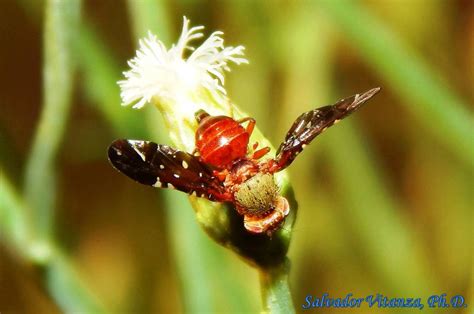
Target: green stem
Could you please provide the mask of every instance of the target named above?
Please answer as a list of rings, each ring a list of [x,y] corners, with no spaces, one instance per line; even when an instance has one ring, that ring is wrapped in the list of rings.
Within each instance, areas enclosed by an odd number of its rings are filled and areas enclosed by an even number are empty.
[[[421,125],[430,132],[448,149],[469,165],[474,166],[474,146],[471,141],[474,135],[472,125],[472,116],[467,109],[468,105],[461,100],[450,88],[448,84],[440,79],[440,75],[430,68],[419,55],[409,49],[400,38],[360,4],[354,1],[344,0],[324,0],[318,2],[332,17],[340,29],[354,45],[353,46],[367,61],[380,76],[384,77],[402,98],[402,103],[411,112]]]
[[[289,262],[287,259],[285,262],[270,268],[260,269],[260,281],[262,293],[262,299],[265,311],[272,314],[283,313],[295,313],[289,286],[288,282]]]
[[[1,242],[9,247],[15,252],[28,261],[40,267],[43,271],[45,284],[49,293],[64,312],[73,313],[104,313],[105,311],[102,305],[94,297],[75,270],[73,265],[65,258],[63,253],[52,244],[43,242],[34,236],[34,230],[28,215],[27,207],[8,179],[0,171],[0,238]]]
[[[21,255],[28,256],[28,247],[31,236],[31,227],[28,223],[25,207],[21,198],[16,192],[14,188],[7,178],[2,170],[0,170],[0,239],[1,241],[18,250]]]
[[[25,198],[32,212],[32,219],[35,223],[35,230],[41,238],[47,241],[51,238],[56,196],[55,169],[55,160],[59,145],[62,139],[71,103],[74,70],[73,45],[73,40],[78,27],[80,11],[80,0],[65,1],[51,0],[47,2],[44,35],[44,52],[43,87],[44,93],[43,108],[30,155],[27,163],[25,177]]]

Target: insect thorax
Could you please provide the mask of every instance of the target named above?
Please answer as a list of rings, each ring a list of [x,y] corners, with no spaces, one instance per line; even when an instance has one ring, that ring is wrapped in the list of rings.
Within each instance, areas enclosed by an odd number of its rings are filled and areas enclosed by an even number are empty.
[[[234,197],[240,205],[248,211],[247,215],[256,216],[264,215],[272,209],[274,201],[278,195],[278,187],[275,182],[273,174],[263,174],[259,173],[241,184],[238,190],[234,195]]]

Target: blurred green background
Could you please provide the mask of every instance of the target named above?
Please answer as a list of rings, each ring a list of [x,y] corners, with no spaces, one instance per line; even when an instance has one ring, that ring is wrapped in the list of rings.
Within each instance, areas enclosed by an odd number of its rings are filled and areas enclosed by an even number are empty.
[[[112,0],[20,1],[4,0],[0,2],[1,67],[0,94],[0,312],[54,313],[63,311],[102,312],[260,312],[261,300],[257,271],[241,261],[235,254],[217,245],[200,230],[185,196],[175,191],[159,191],[136,184],[113,170],[106,158],[106,149],[115,138],[137,138],[167,142],[166,134],[147,131],[163,122],[151,106],[141,111],[121,106],[117,82],[128,67],[126,61],[134,56],[137,42],[150,29],[169,46],[177,40],[185,14],[193,25],[204,25],[206,34],[222,29],[226,45],[244,45],[250,64],[237,67],[226,77],[226,90],[234,103],[257,119],[257,125],[276,147],[298,114],[379,85],[383,90],[357,113],[316,139],[289,169],[299,208],[289,253],[291,263],[290,284],[296,309],[300,312],[306,295],[345,297],[349,292],[358,297],[379,293],[391,297],[421,297],[426,306],[426,298],[432,294],[464,295],[469,306],[458,312],[472,312],[473,167],[474,159],[472,112],[474,68],[474,6],[472,1],[398,0],[376,1],[194,1]],[[320,309],[314,312],[406,312],[363,307],[354,310]],[[453,311],[433,309],[432,313]]]

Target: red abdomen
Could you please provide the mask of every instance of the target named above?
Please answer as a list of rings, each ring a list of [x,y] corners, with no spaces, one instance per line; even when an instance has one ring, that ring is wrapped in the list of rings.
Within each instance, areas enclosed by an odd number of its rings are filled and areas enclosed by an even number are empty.
[[[231,165],[234,160],[245,157],[247,153],[247,148],[249,141],[249,134],[239,123],[230,117],[222,116],[207,116],[201,121],[196,134],[196,147],[200,154],[202,160],[207,163],[219,168],[225,168]]]

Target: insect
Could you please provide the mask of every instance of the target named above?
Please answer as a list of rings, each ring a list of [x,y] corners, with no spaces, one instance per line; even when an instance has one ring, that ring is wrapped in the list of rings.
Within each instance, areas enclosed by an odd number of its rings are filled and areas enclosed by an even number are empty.
[[[109,160],[115,168],[137,182],[154,187],[175,189],[199,197],[218,202],[231,202],[243,218],[244,226],[249,232],[257,234],[265,233],[270,234],[281,226],[290,210],[288,201],[279,194],[279,189],[275,181],[274,174],[288,167],[302,150],[318,135],[356,110],[369,99],[379,92],[380,88],[375,88],[368,91],[340,100],[334,104],[315,109],[301,114],[292,125],[278,149],[274,158],[262,159],[270,150],[269,146],[258,149],[258,143],[254,143],[250,149],[249,141],[256,122],[250,117],[239,120],[226,116],[212,116],[200,109],[195,115],[198,125],[195,137],[195,152],[189,153],[149,141],[120,139],[113,142],[108,149]]]

